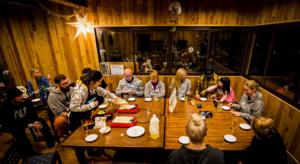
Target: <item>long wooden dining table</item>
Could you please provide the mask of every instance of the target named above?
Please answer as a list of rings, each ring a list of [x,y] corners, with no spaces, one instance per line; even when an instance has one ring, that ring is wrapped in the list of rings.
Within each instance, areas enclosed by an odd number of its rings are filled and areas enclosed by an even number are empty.
[[[165,144],[165,149],[175,149],[179,148],[181,144],[178,141],[178,137],[186,135],[186,126],[188,121],[191,117],[192,113],[199,113],[199,115],[201,111],[210,111],[214,115],[210,118],[205,119],[208,131],[207,130],[207,135],[203,142],[221,150],[238,151],[245,149],[246,147],[250,145],[252,137],[255,135],[252,129],[248,130],[244,130],[239,127],[239,123],[247,123],[243,118],[234,116],[230,111],[221,110],[217,110],[212,100],[205,101],[195,100],[195,104],[193,106],[189,100],[183,101],[178,100],[173,113],[169,112],[169,102],[167,99],[166,104],[166,109]],[[233,143],[230,143],[224,140],[224,134],[233,134],[237,139],[237,141]],[[197,108],[197,104],[201,104],[203,108]]]
[[[201,111],[209,111],[213,113],[213,117],[205,120],[208,130],[207,135],[204,141],[205,143],[221,150],[238,151],[245,149],[249,145],[254,134],[253,130],[243,130],[239,128],[239,123],[247,123],[243,118],[233,116],[230,111],[220,110],[218,111],[211,101],[203,102],[195,99],[196,103],[192,105],[189,100],[185,101],[178,101],[173,112],[169,112],[169,99],[159,99],[159,101],[153,101],[147,102],[142,98],[138,98],[133,102],[129,102],[129,104],[137,104],[140,108],[139,112],[132,114],[119,114],[115,113],[114,116],[126,115],[135,116],[137,120],[137,125],[145,128],[145,134],[140,137],[133,138],[126,135],[127,128],[113,128],[108,134],[100,134],[98,129],[93,129],[89,130],[89,134],[98,134],[98,139],[93,142],[86,142],[85,139],[86,135],[82,127],[80,127],[69,136],[61,145],[75,149],[78,158],[80,163],[84,163],[85,159],[83,149],[90,148],[137,149],[152,149],[154,148],[171,150],[179,148],[181,144],[178,142],[178,138],[185,135],[185,129],[187,122],[191,116],[192,113],[198,113]],[[157,115],[160,121],[160,127],[159,132],[160,136],[157,140],[150,137],[149,126],[150,120],[153,114]],[[233,134],[238,140],[234,143],[225,142],[224,138],[224,134]],[[202,108],[198,109],[196,104],[201,104]]]

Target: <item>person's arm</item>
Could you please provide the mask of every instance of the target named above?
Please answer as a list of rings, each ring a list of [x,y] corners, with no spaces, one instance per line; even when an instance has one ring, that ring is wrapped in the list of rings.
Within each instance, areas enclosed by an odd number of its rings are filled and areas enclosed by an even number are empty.
[[[244,94],[243,94],[239,103],[237,104],[238,103],[234,103],[230,106],[233,108],[238,111],[242,110],[242,106],[239,104],[246,103],[247,96]]]
[[[118,84],[118,86],[116,90],[116,94],[117,96],[121,96],[122,94],[122,82],[121,81],[123,80],[120,80]]]
[[[165,96],[165,84],[162,82],[160,82],[161,86],[160,84],[160,90],[158,94],[157,95],[157,96],[162,98],[163,97]]]
[[[151,86],[148,86],[152,84],[151,83],[147,82],[149,83],[146,83],[144,91],[144,96],[145,98],[150,97],[151,97],[151,89],[150,91]]]
[[[262,113],[264,110],[264,105],[262,101],[258,101],[254,103],[251,109],[248,110],[252,113],[247,113],[241,112],[241,117],[245,118],[247,120],[251,120],[254,118],[252,117],[257,117],[262,115]]]
[[[64,112],[68,112],[69,111],[69,107],[64,104],[53,95],[50,92],[50,94],[47,101],[48,103],[48,105],[52,112],[57,116],[58,116],[62,113]]]
[[[75,112],[84,112],[92,109],[97,106],[97,105],[96,101],[92,102],[88,104],[84,104],[86,100],[87,96],[88,93],[83,92],[85,91],[79,90],[77,90],[73,92],[71,96],[70,109],[70,111]]]
[[[138,97],[142,97],[144,94],[144,88],[142,83],[143,82],[139,80],[137,83],[137,90],[135,92],[137,93],[135,93]]]
[[[215,90],[216,88],[217,90],[217,84],[215,85],[213,85],[204,90],[206,92],[211,92]]]

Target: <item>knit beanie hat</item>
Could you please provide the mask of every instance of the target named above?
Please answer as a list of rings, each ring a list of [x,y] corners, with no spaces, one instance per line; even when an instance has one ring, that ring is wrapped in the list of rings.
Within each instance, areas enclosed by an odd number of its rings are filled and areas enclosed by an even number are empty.
[[[7,90],[7,95],[8,99],[14,99],[14,98],[23,94],[23,92],[16,88],[11,88]]]

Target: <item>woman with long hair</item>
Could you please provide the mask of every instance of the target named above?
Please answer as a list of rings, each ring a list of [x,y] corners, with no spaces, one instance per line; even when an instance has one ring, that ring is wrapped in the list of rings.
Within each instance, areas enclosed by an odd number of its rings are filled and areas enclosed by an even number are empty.
[[[189,96],[193,93],[189,90],[191,90],[191,82],[188,78],[187,80],[187,71],[183,68],[181,68],[177,70],[176,74],[175,79],[173,78],[170,84],[169,91],[170,91],[170,95],[173,91],[175,87],[176,89],[176,93],[177,97],[181,98],[187,96],[187,95]]]

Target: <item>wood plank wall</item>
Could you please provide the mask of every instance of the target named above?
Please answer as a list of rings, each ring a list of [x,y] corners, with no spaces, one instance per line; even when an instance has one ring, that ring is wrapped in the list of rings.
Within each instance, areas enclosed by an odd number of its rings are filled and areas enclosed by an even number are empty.
[[[215,1],[207,0],[190,0],[181,2],[183,11],[179,18],[177,25],[210,25],[223,26],[250,25],[274,23],[298,20],[300,19],[300,2],[296,0],[277,0],[273,1],[265,0],[237,1],[239,0],[213,0]],[[90,0],[88,4],[91,11],[90,15],[92,15],[94,20],[94,25],[105,26],[116,26],[139,25],[171,25],[169,18],[168,6],[172,0],[125,0],[119,1],[113,0],[109,1],[105,0]]]
[[[97,53],[94,34],[88,36],[85,41],[84,36],[80,36],[76,39],[74,39],[76,28],[67,24],[66,20],[47,15],[46,13],[38,8],[27,8],[2,4],[0,6],[0,28],[1,32],[0,43],[0,48],[8,68],[12,73],[17,85],[24,85],[27,79],[32,80],[30,69],[36,67],[40,69],[42,73],[46,75],[49,74],[53,76],[59,73],[65,74],[73,80],[78,78],[83,67],[91,67],[95,69],[99,68]]]
[[[266,90],[260,87],[260,91],[263,95],[265,106],[264,116],[270,117],[270,118],[274,119],[276,128],[279,132],[283,138],[287,150],[300,162],[300,110],[292,106],[283,100],[274,95]],[[231,86],[234,90],[236,95],[238,101],[243,93],[243,85],[247,79],[243,77],[239,76],[228,76],[231,80]],[[106,76],[104,78],[108,85],[111,91],[115,91],[117,87],[119,80],[123,78],[122,76]],[[197,84],[198,76],[188,76],[188,79],[191,79],[192,87],[191,91],[195,92],[196,87],[197,89]],[[166,88],[168,88],[171,80],[174,76],[165,76],[160,76],[160,80],[165,82]],[[141,80],[142,80],[144,85],[150,80],[149,76],[143,75],[136,76]],[[167,93],[168,98],[169,93]]]

